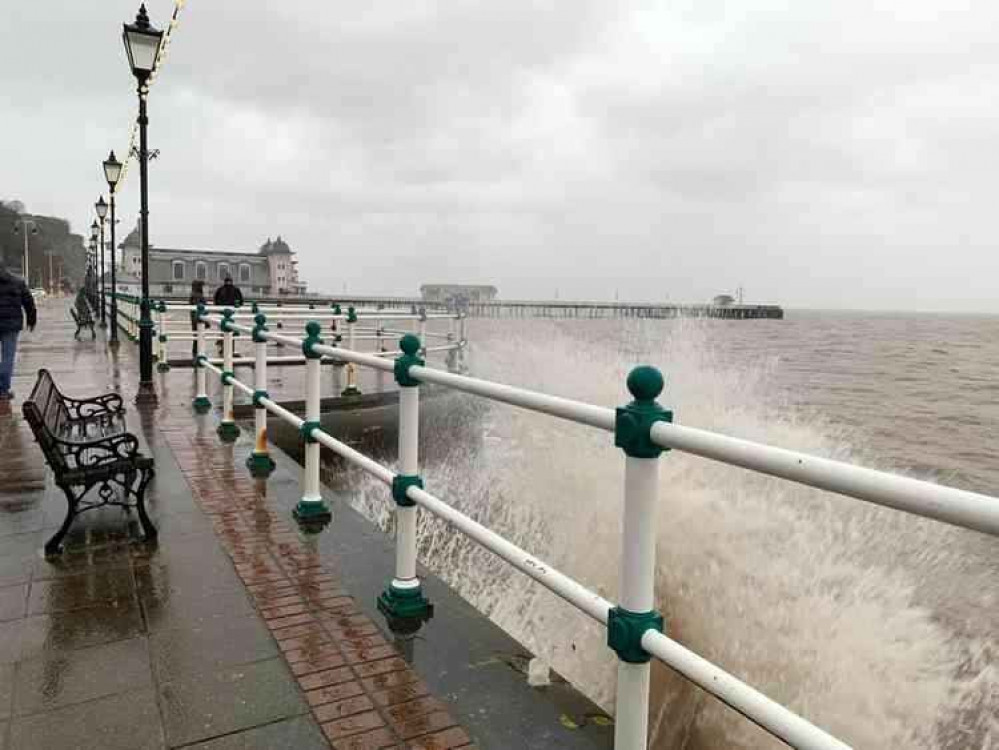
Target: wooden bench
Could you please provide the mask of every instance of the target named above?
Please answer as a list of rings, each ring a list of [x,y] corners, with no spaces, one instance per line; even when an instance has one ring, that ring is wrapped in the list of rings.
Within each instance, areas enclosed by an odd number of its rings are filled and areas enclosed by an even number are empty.
[[[95,322],[88,306],[84,305],[70,308],[70,312],[76,326],[76,330],[73,337],[78,340],[81,332],[86,328],[90,329],[93,341],[96,337],[95,326]]]
[[[42,369],[29,397],[22,406],[23,413],[55,476],[55,481],[67,498],[67,513],[61,527],[45,545],[45,555],[55,555],[61,551],[62,541],[76,516],[95,507],[114,506],[136,508],[146,541],[155,540],[157,533],[146,512],[144,495],[147,484],[154,474],[153,459],[140,454],[138,439],[126,431],[123,402],[119,394],[111,393],[89,399],[70,399],[61,393],[47,370]]]

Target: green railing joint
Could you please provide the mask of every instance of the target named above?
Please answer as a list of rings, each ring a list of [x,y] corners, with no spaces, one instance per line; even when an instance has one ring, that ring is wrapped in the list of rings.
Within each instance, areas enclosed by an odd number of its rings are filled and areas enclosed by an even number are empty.
[[[421,346],[419,338],[411,334],[405,334],[400,341],[400,348],[403,354],[396,358],[394,365],[394,373],[397,384],[402,387],[414,387],[419,385],[419,381],[409,374],[410,366],[422,366],[426,363],[418,356]]]
[[[267,390],[258,389],[253,391],[252,398],[252,402],[255,407],[260,408],[264,408],[263,404],[259,401],[262,399],[270,399],[269,394]]]
[[[233,371],[225,370],[221,372],[221,381],[223,385],[229,386],[235,378]]]
[[[313,350],[314,346],[323,343],[320,337],[321,327],[319,323],[315,321],[309,321],[305,327],[307,336],[302,343],[302,349],[304,356],[308,359],[320,359],[322,355]]]
[[[240,429],[234,422],[228,421],[222,421],[217,428],[217,433],[223,442],[234,442],[240,434]]]
[[[195,398],[192,404],[195,411],[200,414],[207,413],[211,408],[211,401],[205,396],[200,396]]]
[[[301,436],[306,443],[314,443],[318,442],[314,434],[316,431],[321,429],[321,423],[316,420],[306,420],[300,425],[299,430]]]
[[[252,335],[252,340],[256,343],[266,343],[267,339],[262,334],[268,330],[266,326],[266,315],[259,313],[254,316],[255,326]]]
[[[647,631],[654,630],[660,633],[664,632],[664,619],[657,611],[639,612],[632,612],[619,606],[609,610],[607,628],[607,645],[616,652],[620,660],[632,664],[642,664],[650,662],[651,656],[641,645],[642,638]]]
[[[656,458],[667,449],[655,444],[651,438],[651,428],[657,422],[673,422],[673,412],[665,409],[655,400],[664,389],[664,378],[658,369],[648,366],[638,366],[630,372],[627,379],[627,387],[635,399],[627,405],[616,409],[615,428],[615,445],[623,449],[629,457],[640,458]]]
[[[417,504],[406,495],[410,487],[417,487],[424,490],[424,483],[422,478],[418,475],[406,475],[398,474],[393,477],[391,488],[392,496],[398,507],[413,507]]]
[[[405,629],[407,624],[412,624],[417,630],[419,625],[430,620],[433,616],[434,610],[433,605],[423,594],[422,587],[400,588],[391,585],[377,597],[377,607],[390,622],[396,624],[395,630],[400,625]]]

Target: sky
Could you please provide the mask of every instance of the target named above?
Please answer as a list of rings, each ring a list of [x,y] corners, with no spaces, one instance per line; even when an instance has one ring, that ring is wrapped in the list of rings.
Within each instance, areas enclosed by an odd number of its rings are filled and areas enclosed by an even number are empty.
[[[162,70],[149,96],[149,145],[161,154],[150,166],[150,240],[158,246],[253,250],[280,233],[299,255],[301,274],[314,291],[414,295],[428,282],[492,283],[508,299],[541,298],[697,302],[743,287],[746,301],[795,307],[999,312],[999,238],[994,195],[999,166],[999,4],[978,0],[821,0],[730,2],[718,0],[472,0],[187,1]],[[111,148],[124,155],[137,101],[121,40],[121,22],[135,18],[135,2],[23,0],[4,7],[0,39],[0,198],[22,200],[31,212],[66,216],[79,232],[93,221],[93,201],[106,190],[99,164]],[[138,169],[132,169],[118,197],[121,226],[132,227],[138,212]],[[174,0],[147,2],[155,25],[168,23]]]

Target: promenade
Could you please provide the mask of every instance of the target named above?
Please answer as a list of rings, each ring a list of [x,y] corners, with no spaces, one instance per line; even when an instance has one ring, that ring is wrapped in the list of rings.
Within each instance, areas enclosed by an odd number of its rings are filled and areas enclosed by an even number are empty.
[[[65,300],[43,302],[37,331],[22,338],[14,382],[15,400],[0,410],[0,750],[150,750],[168,748],[211,750],[414,748],[609,748],[612,730],[596,708],[562,682],[542,690],[528,688],[524,675],[512,667],[530,656],[438,580],[421,570],[437,616],[416,638],[394,637],[376,611],[375,598],[392,570],[392,542],[347,506],[345,499],[323,489],[334,508],[334,523],[319,536],[302,535],[289,512],[299,497],[298,465],[277,451],[278,468],[266,481],[251,478],[243,463],[251,448],[247,434],[232,446],[217,440],[215,413],[199,417],[192,412],[193,373],[185,368],[157,375],[160,407],[142,414],[132,406],[138,371],[135,347],[123,338],[118,355],[110,356],[99,332],[97,342],[74,342]],[[40,548],[61,521],[66,507],[19,412],[40,367],[46,367],[69,396],[119,391],[129,406],[128,426],[155,459],[157,472],[146,497],[160,539],[155,546],[143,544],[136,519],[114,508],[86,513],[75,521],[62,556],[46,560]]]

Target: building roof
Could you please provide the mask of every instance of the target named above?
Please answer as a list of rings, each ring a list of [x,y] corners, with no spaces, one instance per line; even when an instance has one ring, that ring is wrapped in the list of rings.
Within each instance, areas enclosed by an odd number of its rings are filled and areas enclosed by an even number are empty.
[[[201,259],[218,260],[230,260],[256,264],[267,262],[257,254],[240,252],[190,249],[179,249],[156,247],[150,247],[150,256],[160,255],[185,256],[193,260]]]
[[[269,237],[261,247],[258,253],[265,256],[274,255],[289,255],[293,253],[288,245],[279,234],[273,242]]]

